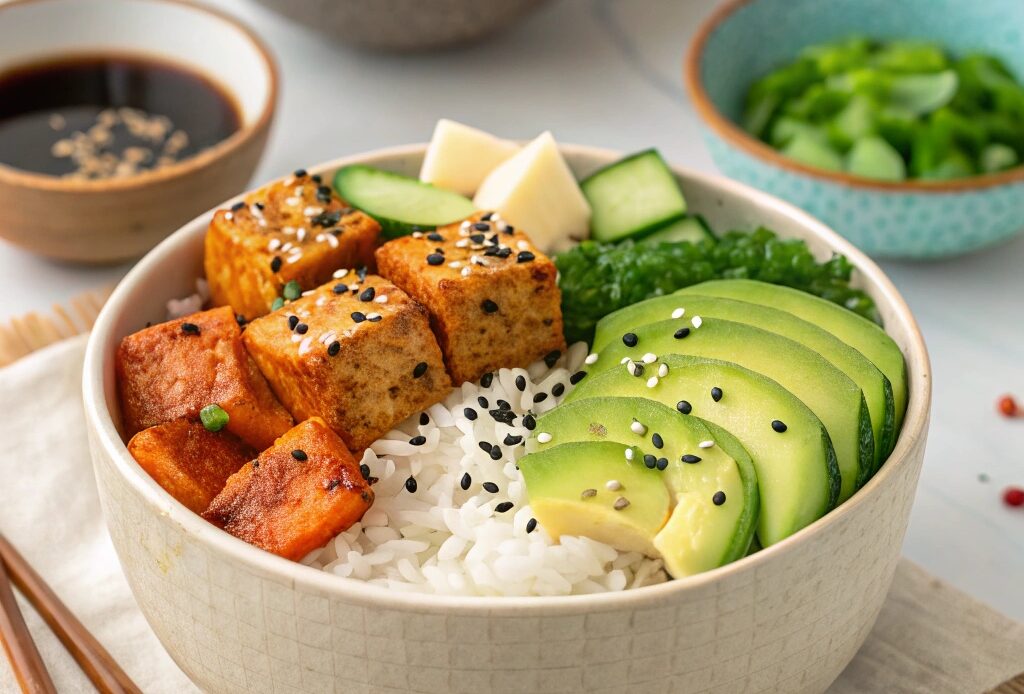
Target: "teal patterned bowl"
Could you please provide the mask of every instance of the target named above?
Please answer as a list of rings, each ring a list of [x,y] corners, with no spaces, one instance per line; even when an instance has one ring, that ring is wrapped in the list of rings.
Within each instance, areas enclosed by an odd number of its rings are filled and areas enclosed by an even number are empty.
[[[1024,0],[828,0],[733,0],[710,17],[700,29],[687,55],[685,75],[689,95],[702,121],[702,128],[713,159],[725,174],[794,203],[827,223],[870,255],[899,258],[939,258],[968,252],[1002,241],[1024,229],[1024,168],[952,181],[913,181],[889,183],[815,169],[787,159],[737,126],[747,88],[755,78],[795,57],[804,46],[858,33],[875,38],[917,38],[936,41],[955,54],[980,50],[998,55],[1019,77],[1024,78]]]

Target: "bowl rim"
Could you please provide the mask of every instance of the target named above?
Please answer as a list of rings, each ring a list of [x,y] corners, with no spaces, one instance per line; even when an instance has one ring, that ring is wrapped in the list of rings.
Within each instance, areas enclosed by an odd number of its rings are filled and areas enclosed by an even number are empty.
[[[145,171],[125,177],[94,180],[69,179],[19,169],[0,162],[0,184],[28,189],[76,194],[91,194],[130,191],[187,177],[220,160],[236,154],[241,148],[268,128],[275,112],[279,94],[280,76],[277,62],[267,44],[244,22],[222,10],[188,0],[144,0],[153,3],[161,3],[212,16],[237,31],[252,44],[263,63],[263,73],[268,82],[268,97],[256,118],[245,124],[226,138],[192,156],[163,168]],[[4,11],[31,4],[43,4],[53,0],[12,0],[0,4],[0,17]],[[231,85],[216,83],[236,101],[237,95]],[[146,55],[145,51],[131,51],[130,55]],[[119,50],[117,54],[130,54]]]
[[[736,13],[748,5],[752,5],[758,0],[730,0],[717,8],[701,23],[685,55],[683,69],[684,83],[698,116],[718,135],[728,143],[768,164],[826,182],[867,190],[894,193],[909,193],[932,194],[979,191],[994,187],[1024,182],[1024,163],[1006,171],[955,179],[938,181],[917,179],[896,182],[876,180],[842,172],[834,172],[804,164],[785,156],[766,143],[754,137],[721,113],[711,100],[705,88],[700,69],[705,49],[712,35]]]
[[[210,552],[264,576],[272,576],[293,588],[299,585],[316,592],[353,603],[413,612],[512,617],[570,614],[592,609],[603,610],[650,607],[676,593],[695,590],[735,573],[755,569],[763,563],[790,553],[799,545],[855,511],[904,465],[927,431],[931,399],[931,367],[923,336],[903,298],[877,265],[845,239],[802,210],[775,197],[724,177],[672,166],[674,173],[745,198],[755,205],[772,208],[792,218],[794,222],[828,244],[832,251],[846,255],[859,271],[878,287],[877,299],[892,307],[891,323],[900,323],[908,336],[905,355],[908,365],[909,404],[898,443],[879,472],[847,501],[823,517],[780,542],[754,554],[708,572],[636,589],[584,595],[556,596],[458,596],[402,592],[350,578],[341,577],[262,551],[210,524],[175,500],[137,465],[120,436],[105,403],[104,378],[105,351],[116,348],[115,337],[110,334],[128,296],[135,286],[144,283],[151,270],[204,232],[210,211],[198,216],[165,239],[147,255],[120,282],[101,311],[88,340],[83,369],[83,396],[87,425],[93,447],[101,447],[103,454],[130,489],[155,513],[166,517]],[[311,174],[329,172],[346,165],[379,158],[422,156],[426,149],[426,142],[374,150],[333,160],[306,168]],[[623,154],[615,150],[562,143],[559,148],[568,154],[611,162]],[[223,204],[243,199],[241,194]]]

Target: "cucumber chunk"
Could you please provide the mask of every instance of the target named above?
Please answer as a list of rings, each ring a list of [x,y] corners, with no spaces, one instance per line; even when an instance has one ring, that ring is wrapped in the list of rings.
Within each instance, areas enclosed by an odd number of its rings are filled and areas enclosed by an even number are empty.
[[[334,186],[340,197],[349,204],[371,216],[381,224],[383,236],[390,238],[406,235],[417,229],[427,230],[466,218],[476,211],[472,201],[456,193],[438,188],[413,178],[363,165],[351,165],[337,170],[334,179]]]
[[[606,242],[645,235],[683,217],[687,209],[685,200],[672,173],[657,150],[651,149],[630,156],[599,170],[581,182],[580,186],[592,209],[591,234],[594,240]]]
[[[869,135],[857,140],[847,156],[847,171],[852,174],[878,180],[898,182],[906,179],[906,166],[901,154],[880,137]]]
[[[657,230],[644,238],[642,242],[657,243],[668,243],[689,242],[696,243],[706,240],[714,242],[716,239],[703,217],[699,215],[688,215]]]

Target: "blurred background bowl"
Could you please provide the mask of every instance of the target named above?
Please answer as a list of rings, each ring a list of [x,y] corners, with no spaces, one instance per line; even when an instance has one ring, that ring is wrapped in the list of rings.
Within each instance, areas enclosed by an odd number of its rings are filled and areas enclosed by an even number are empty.
[[[510,26],[548,0],[256,0],[264,5],[291,19],[346,43],[368,48],[393,51],[419,51],[471,43]]]
[[[251,31],[228,16],[182,0],[18,0],[0,6],[0,70],[67,55],[120,53],[154,58],[195,70],[224,89],[234,99],[240,115],[240,129],[218,144],[170,166],[121,178],[76,180],[28,172],[0,164],[0,237],[31,251],[54,259],[90,263],[106,263],[138,257],[187,220],[246,187],[263,151],[277,102],[277,71],[269,51]]]
[[[738,126],[747,90],[755,79],[795,58],[803,47],[855,34],[881,39],[921,39],[933,41],[956,55],[979,50],[998,56],[1019,78],[1024,78],[1024,3],[1019,0],[986,0],[982,3],[947,0],[733,0],[711,16],[699,30],[686,59],[685,74],[687,87],[714,160],[723,173],[794,203],[820,218],[870,255],[901,258],[936,258],[972,251],[1006,239],[1024,229],[1024,168],[952,181],[914,181],[887,183],[808,167],[785,157]]]

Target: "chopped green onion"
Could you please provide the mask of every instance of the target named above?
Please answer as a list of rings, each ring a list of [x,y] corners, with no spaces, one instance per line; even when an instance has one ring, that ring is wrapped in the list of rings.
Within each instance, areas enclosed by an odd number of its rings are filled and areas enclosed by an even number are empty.
[[[302,291],[301,286],[296,280],[291,280],[284,286],[282,294],[284,299],[291,301],[298,299],[301,295]]]
[[[229,423],[229,416],[227,412],[217,404],[211,404],[204,407],[200,410],[200,419],[204,427],[211,432],[217,432],[223,429]]]
[[[284,299],[281,297],[276,297],[270,306],[272,312],[278,310],[284,306]]]

